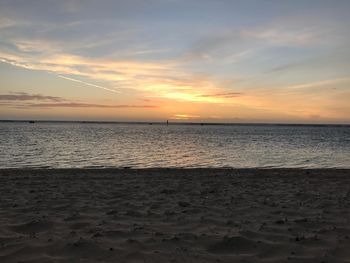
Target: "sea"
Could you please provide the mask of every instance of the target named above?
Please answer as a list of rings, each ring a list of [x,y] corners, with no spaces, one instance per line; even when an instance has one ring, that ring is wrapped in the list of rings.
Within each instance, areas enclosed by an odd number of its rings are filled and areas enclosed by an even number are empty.
[[[162,167],[177,168],[204,168],[211,167],[234,168],[350,168],[350,126],[342,125],[286,125],[264,124],[196,124],[130,123],[36,122],[0,122],[0,168],[158,168]]]

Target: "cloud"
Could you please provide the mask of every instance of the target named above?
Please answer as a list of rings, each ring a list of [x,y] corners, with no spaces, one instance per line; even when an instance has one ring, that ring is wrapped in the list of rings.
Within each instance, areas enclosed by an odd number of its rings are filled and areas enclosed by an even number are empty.
[[[177,120],[187,120],[196,119],[200,118],[200,116],[196,115],[180,114],[176,114],[170,119]]]
[[[30,94],[22,92],[12,92],[9,94],[0,94],[0,101],[27,101],[34,100],[45,101],[58,102],[65,101],[64,99],[60,97],[50,96],[46,96],[38,94]]]
[[[346,82],[350,80],[350,78],[339,78],[337,79],[331,79],[319,81],[309,83],[305,83],[296,85],[288,86],[287,89],[306,89],[310,88],[321,87],[334,84]]]
[[[284,71],[289,71],[287,70],[302,68],[305,64],[305,62],[295,62],[293,63],[289,63],[277,66],[274,67],[266,71],[266,73],[278,73]]]
[[[230,92],[226,93],[212,94],[203,94],[198,96],[201,97],[205,97],[222,98],[234,98],[239,97],[243,95],[243,93],[239,92]]]
[[[150,62],[122,61],[105,58],[87,58],[79,56],[66,54],[57,54],[36,60],[34,58],[16,55],[8,56],[10,58],[1,58],[1,51],[0,53],[0,61],[16,66],[32,70],[42,70],[54,74],[60,78],[116,93],[120,92],[124,89],[132,89],[146,94],[150,97],[159,97],[177,100],[215,103],[219,102],[224,104],[223,95],[220,100],[218,96],[215,98],[208,96],[200,96],[215,90],[219,93],[223,93],[227,87],[222,87],[223,80],[217,81],[206,74],[192,74],[181,69],[181,65],[176,62]],[[92,83],[92,81],[106,83],[106,85],[99,85]]]
[[[31,103],[19,105],[16,105],[16,107],[31,108],[155,108],[158,106],[152,105],[128,105],[124,104],[120,105],[115,105],[97,104],[89,103],[69,102],[65,102],[61,103]]]
[[[121,104],[114,105],[106,104],[87,103],[81,102],[71,101],[61,97],[49,96],[42,95],[38,94],[30,94],[23,92],[15,92],[17,93],[4,94],[0,94],[0,105],[15,108],[146,108],[155,108],[158,106],[152,105],[143,105]],[[39,102],[33,102],[35,101],[41,101]]]
[[[244,30],[240,33],[244,37],[261,40],[269,44],[277,45],[282,46],[304,46],[314,44],[318,42],[319,38],[312,30],[306,29],[300,30],[302,29],[272,27],[271,28],[261,29],[252,29]]]
[[[168,78],[171,74],[178,74],[179,72],[172,63],[159,63],[128,61],[124,61],[102,58],[88,58],[75,55],[66,54],[62,53],[49,55],[44,57],[26,56],[19,54],[14,55],[0,51],[0,61],[6,63],[16,66],[32,70],[39,70],[49,72],[55,74],[59,77],[72,81],[79,82],[83,84],[110,91],[115,92],[120,88],[125,88],[144,89],[145,85],[148,81],[160,81]],[[91,81],[97,81],[106,83],[107,87],[102,85],[92,84]]]
[[[325,40],[320,37],[322,34],[313,28],[309,27],[303,27],[286,24],[281,26],[271,25],[248,27],[235,28],[227,30],[219,29],[207,32],[204,36],[199,37],[188,49],[183,59],[188,62],[203,61],[218,63],[234,63],[249,58],[258,51],[262,51],[266,48],[275,47],[306,47],[319,44]]]
[[[341,72],[348,72],[350,68],[349,66],[350,54],[346,42],[344,42],[336,49],[325,52],[321,54],[313,54],[312,52],[308,52],[308,56],[300,57],[299,59],[287,62],[288,63],[284,62],[277,66],[275,66],[268,70],[266,70],[266,73],[286,73],[299,71],[312,71],[319,72],[322,70],[326,72],[339,72],[337,75]]]
[[[13,20],[3,17],[0,17],[0,29],[7,28],[12,26],[16,24],[15,23]]]
[[[168,91],[164,93],[159,93],[158,95],[154,95],[153,97],[160,98],[164,98],[171,99],[179,101],[184,101],[204,103],[218,103],[223,104],[228,103],[228,104],[232,103],[232,98],[237,98],[242,96],[242,93],[237,93],[233,92],[229,93],[212,93],[214,94],[208,93],[211,89],[200,91],[202,90],[196,90],[194,85],[194,88],[192,89],[187,90],[183,92],[181,90],[177,91],[176,90],[172,91]]]

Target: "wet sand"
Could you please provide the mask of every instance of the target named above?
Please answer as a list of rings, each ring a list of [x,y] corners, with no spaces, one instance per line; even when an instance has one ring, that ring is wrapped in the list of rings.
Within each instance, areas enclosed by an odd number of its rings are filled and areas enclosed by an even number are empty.
[[[66,170],[0,170],[0,262],[227,262],[350,262],[350,170],[325,169],[321,170],[279,169],[168,169],[124,170],[108,169],[98,170],[70,169]]]

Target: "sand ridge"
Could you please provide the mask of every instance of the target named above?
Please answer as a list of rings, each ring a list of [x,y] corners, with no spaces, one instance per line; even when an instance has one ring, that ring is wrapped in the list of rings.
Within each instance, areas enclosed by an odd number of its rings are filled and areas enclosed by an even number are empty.
[[[323,169],[319,170],[285,169],[147,169],[143,170],[123,169],[91,169],[29,170],[0,170],[0,262],[350,262],[350,170]]]

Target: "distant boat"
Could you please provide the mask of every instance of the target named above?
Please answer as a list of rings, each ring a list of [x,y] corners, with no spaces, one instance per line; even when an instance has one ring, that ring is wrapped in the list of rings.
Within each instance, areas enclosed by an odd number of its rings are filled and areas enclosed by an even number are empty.
[[[35,121],[29,121],[29,123],[35,123]]]

